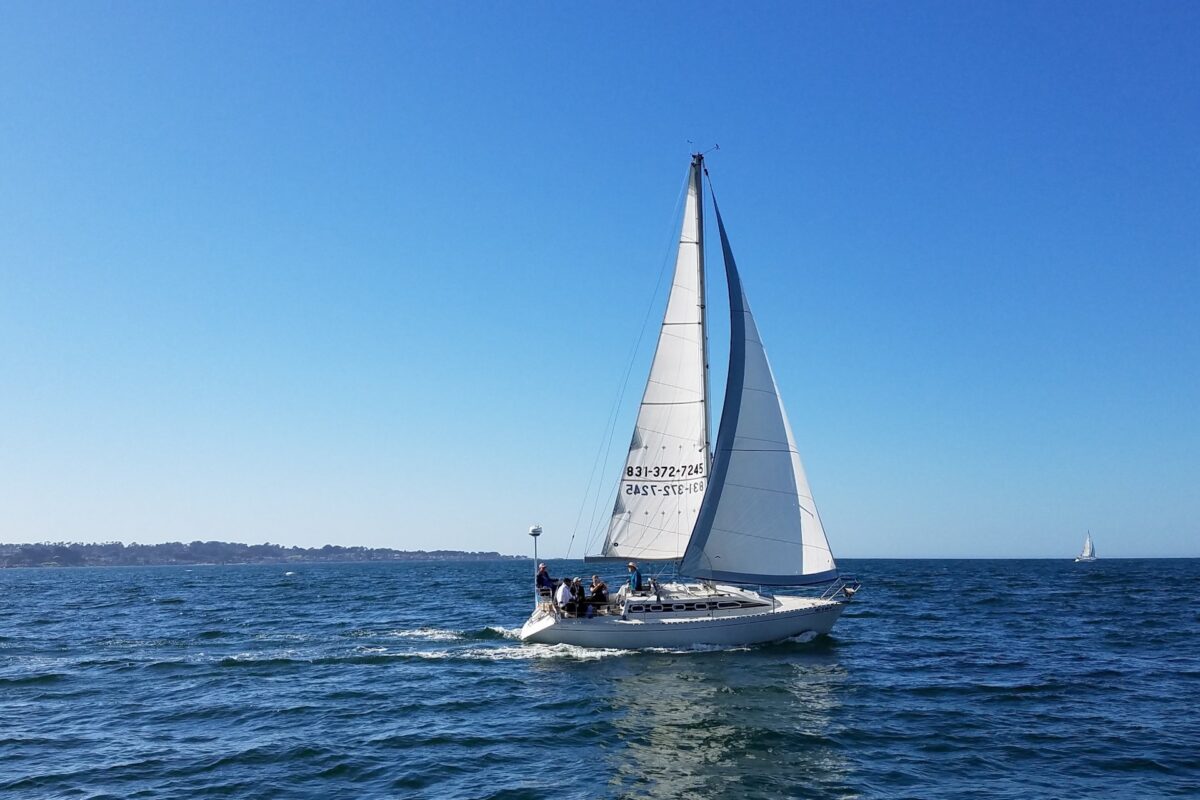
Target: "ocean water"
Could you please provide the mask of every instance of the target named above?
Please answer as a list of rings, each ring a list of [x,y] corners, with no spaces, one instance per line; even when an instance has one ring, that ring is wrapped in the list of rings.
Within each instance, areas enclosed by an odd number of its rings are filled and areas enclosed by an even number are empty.
[[[972,798],[1200,798],[1200,560],[1105,560],[1079,565],[1064,561],[845,561],[865,587],[830,636],[743,649],[632,653],[523,645],[514,638],[531,602],[529,562],[0,570],[0,797],[9,798]],[[581,563],[551,562],[552,573],[591,574]]]

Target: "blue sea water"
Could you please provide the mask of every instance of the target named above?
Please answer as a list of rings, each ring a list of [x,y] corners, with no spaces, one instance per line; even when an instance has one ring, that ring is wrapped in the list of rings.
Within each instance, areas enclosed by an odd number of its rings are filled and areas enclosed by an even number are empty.
[[[523,645],[514,636],[531,603],[529,561],[435,563],[0,570],[0,797],[9,798],[966,798],[1123,798],[1200,797],[1200,560],[1105,560],[1079,565],[1066,561],[865,560],[842,563],[866,584],[831,636],[744,649],[641,653]],[[581,563],[550,562],[554,573],[591,574]]]

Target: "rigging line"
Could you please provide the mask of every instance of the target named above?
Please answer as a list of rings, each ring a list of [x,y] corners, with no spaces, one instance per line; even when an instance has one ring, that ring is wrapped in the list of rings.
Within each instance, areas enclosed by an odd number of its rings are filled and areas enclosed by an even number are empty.
[[[603,518],[598,524],[594,517],[589,522],[589,535],[586,546],[589,548],[599,537],[603,529],[606,533],[609,526],[606,523],[602,528]],[[621,483],[621,477],[619,476],[613,483],[611,490],[604,494],[616,497]],[[600,492],[600,486],[598,485],[597,489],[598,497]],[[595,514],[595,506],[592,513]]]
[[[673,229],[666,247],[666,251],[662,258],[659,272],[636,341],[631,349],[629,359],[620,388],[606,424],[607,432],[602,437],[579,509],[569,542],[566,555],[569,557],[593,483],[597,475],[597,467],[603,454],[604,460],[599,472],[601,476],[607,468],[608,454],[611,449],[611,443],[620,409],[636,357],[654,308],[656,299],[664,278],[671,252],[674,247],[675,234]],[[685,203],[688,184],[686,175],[673,207],[672,215],[673,219],[681,213],[680,208]],[[592,530],[600,495],[599,483],[597,486],[597,492],[587,530]],[[591,533],[584,545],[586,551],[595,537]]]

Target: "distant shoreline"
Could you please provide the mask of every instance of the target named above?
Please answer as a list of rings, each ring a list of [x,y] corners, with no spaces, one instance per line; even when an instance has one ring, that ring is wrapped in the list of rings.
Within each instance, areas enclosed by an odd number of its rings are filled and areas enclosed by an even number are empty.
[[[127,546],[119,542],[95,543],[40,543],[0,544],[0,568],[48,568],[114,566],[209,566],[269,564],[285,565],[290,564],[528,560],[528,556],[513,556],[492,551],[484,552],[448,550],[414,551],[329,545],[318,548],[287,547],[268,543],[253,545],[214,541],[174,542],[146,545],[132,544]]]
[[[404,550],[328,545],[318,548],[289,547],[267,543],[255,545],[212,541],[195,543],[173,542],[147,545],[111,543],[28,543],[0,544],[0,568],[42,568],[131,566],[310,565],[314,564],[514,561],[530,561],[531,556],[503,554],[495,551],[423,550]],[[848,557],[840,561],[1071,561],[1073,556],[947,557]],[[1198,556],[1125,556],[1105,558],[1100,561],[1194,559]],[[545,561],[576,561],[581,560],[546,556]]]

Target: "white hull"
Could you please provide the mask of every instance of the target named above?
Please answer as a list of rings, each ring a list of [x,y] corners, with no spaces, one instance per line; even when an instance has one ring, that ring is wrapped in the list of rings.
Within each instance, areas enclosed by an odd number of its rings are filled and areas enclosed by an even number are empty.
[[[583,647],[620,649],[685,648],[697,645],[739,646],[779,641],[810,632],[818,634],[828,633],[845,608],[846,601],[787,596],[780,596],[770,610],[719,616],[692,617],[676,619],[631,619],[617,615],[588,618],[563,617],[544,610],[537,611],[523,627],[520,636],[525,643],[568,644]]]
[[[1096,556],[1091,556],[1087,557],[1083,556],[1079,556],[1075,558],[1075,563],[1086,562],[1093,562],[1097,560]]]

